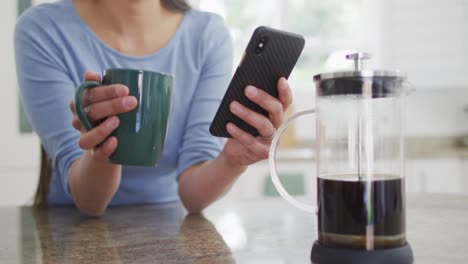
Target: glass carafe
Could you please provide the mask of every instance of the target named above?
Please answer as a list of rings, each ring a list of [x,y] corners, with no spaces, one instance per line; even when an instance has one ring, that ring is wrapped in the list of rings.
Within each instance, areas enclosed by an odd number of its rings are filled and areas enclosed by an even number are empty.
[[[405,230],[405,190],[404,167],[403,98],[406,92],[406,78],[404,74],[394,71],[361,70],[362,60],[370,57],[365,53],[347,55],[347,59],[355,59],[355,71],[322,74],[314,76],[317,93],[315,110],[309,110],[292,115],[278,130],[271,144],[269,161],[273,183],[283,197],[295,205],[305,210],[317,213],[318,221],[318,238],[312,251],[312,262],[317,263],[412,263],[411,249],[406,241]],[[276,170],[276,151],[281,135],[292,121],[301,116],[316,112],[316,137],[317,205],[313,206],[302,203],[290,196],[280,183]],[[379,262],[379,258],[385,258],[385,262]]]

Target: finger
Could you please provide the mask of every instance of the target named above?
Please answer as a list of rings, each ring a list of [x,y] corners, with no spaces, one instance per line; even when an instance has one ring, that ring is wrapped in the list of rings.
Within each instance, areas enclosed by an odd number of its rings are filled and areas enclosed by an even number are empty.
[[[70,100],[69,107],[72,113],[75,114],[76,114],[75,111],[74,104],[74,100],[72,100],[74,99]]]
[[[257,160],[260,160],[268,158],[268,152],[269,148],[267,144],[264,144],[258,140],[258,139],[247,133],[242,130],[232,123],[228,123],[226,126],[227,131],[229,132],[232,137],[236,140],[243,146],[250,151],[255,154]]]
[[[72,125],[75,129],[79,131],[83,131],[84,130],[82,125],[80,121],[77,116],[74,116],[72,121]]]
[[[245,90],[245,94],[250,100],[254,102],[260,106],[268,112],[271,120],[275,128],[277,128],[282,124],[283,118],[283,106],[279,99],[275,98],[269,94],[262,90],[251,86],[247,86]]]
[[[258,130],[259,134],[263,137],[269,137],[276,131],[271,121],[267,117],[252,110],[235,101],[233,101],[230,105],[231,112]]]
[[[93,158],[99,161],[106,161],[108,160],[110,155],[115,151],[118,142],[116,137],[108,137],[110,138],[106,139],[104,143],[93,151]]]
[[[103,142],[117,127],[119,123],[119,119],[115,116],[111,116],[99,125],[91,130],[81,135],[79,141],[79,145],[82,149],[87,150],[92,149]]]
[[[110,100],[115,98],[127,96],[129,94],[129,90],[127,86],[120,84],[114,84],[110,85],[104,86],[94,88],[86,89],[83,96],[82,103],[83,107],[85,107],[92,104]]]
[[[278,82],[278,91],[279,99],[283,106],[283,111],[285,111],[289,108],[292,103],[292,92],[289,85],[287,81],[284,77],[281,77]]]
[[[95,104],[90,105],[84,108],[84,110],[91,122],[94,122],[102,119],[106,117],[128,112],[134,109],[138,105],[137,99],[133,96],[127,96],[125,97],[113,99],[109,101],[100,102]]]
[[[100,82],[101,80],[100,75],[98,73],[90,71],[86,71],[84,74],[83,79],[86,81],[95,81]]]

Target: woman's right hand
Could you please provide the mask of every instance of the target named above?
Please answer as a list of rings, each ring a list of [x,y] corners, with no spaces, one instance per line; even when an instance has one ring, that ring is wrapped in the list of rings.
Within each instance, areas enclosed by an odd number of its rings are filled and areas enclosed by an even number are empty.
[[[136,98],[129,95],[129,90],[126,86],[118,84],[110,85],[87,89],[83,94],[83,99],[82,104],[89,120],[94,124],[100,123],[95,127],[88,131],[83,126],[75,113],[73,99],[70,103],[70,109],[73,114],[73,119],[72,124],[75,129],[81,132],[79,140],[79,146],[83,149],[91,152],[93,158],[98,161],[107,161],[109,157],[115,150],[118,144],[116,136],[109,137],[112,132],[119,126],[119,119],[116,115],[134,110],[138,103]],[[100,76],[96,73],[88,71],[84,74],[84,81],[96,81],[100,82]]]

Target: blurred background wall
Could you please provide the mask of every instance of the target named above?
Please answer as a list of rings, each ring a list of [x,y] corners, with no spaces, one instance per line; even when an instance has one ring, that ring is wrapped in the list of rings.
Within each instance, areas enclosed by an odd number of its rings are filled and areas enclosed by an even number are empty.
[[[0,78],[2,81],[2,90],[0,108],[0,181],[0,205],[23,204],[30,201],[37,181],[38,162],[39,152],[39,141],[35,135],[31,133],[20,133],[19,128],[20,119],[18,93],[14,60],[13,33],[18,10],[19,3],[15,0],[0,1]]]

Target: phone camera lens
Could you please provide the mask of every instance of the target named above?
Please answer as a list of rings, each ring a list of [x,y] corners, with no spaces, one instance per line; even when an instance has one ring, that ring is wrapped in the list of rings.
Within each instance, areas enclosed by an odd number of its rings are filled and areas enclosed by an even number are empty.
[[[267,47],[268,41],[268,37],[264,35],[261,35],[256,41],[255,45],[252,48],[253,51],[255,55],[261,55]]]
[[[254,51],[256,55],[261,55],[261,54],[263,51],[265,47],[265,40],[262,38],[258,43],[255,48]]]

